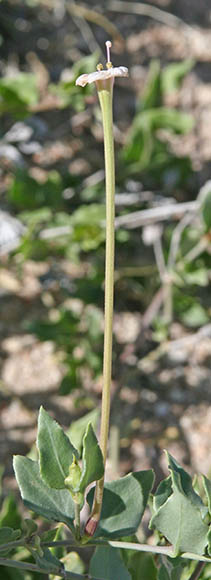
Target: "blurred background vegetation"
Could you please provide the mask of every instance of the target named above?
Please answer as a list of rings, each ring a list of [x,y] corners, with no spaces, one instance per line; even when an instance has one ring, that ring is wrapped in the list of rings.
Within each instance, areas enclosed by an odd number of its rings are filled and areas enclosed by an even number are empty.
[[[210,181],[211,133],[211,9],[209,0],[154,0],[153,6],[150,2],[75,2],[68,0],[1,0],[0,5],[0,275],[1,309],[0,331],[1,401],[0,425],[2,442],[0,460],[7,490],[14,488],[11,460],[13,453],[34,453],[37,411],[41,402],[65,427],[70,428],[79,444],[90,414],[97,427],[102,378],[104,249],[104,227],[105,213],[103,139],[100,114],[95,87],[77,88],[74,81],[80,73],[93,71],[99,61],[105,62],[104,43],[109,37],[113,42],[112,64],[128,66],[130,77],[116,82],[114,93],[114,130],[116,153],[116,262],[111,437],[109,467],[111,476],[153,466],[159,479],[165,471],[162,450],[165,445],[180,462],[189,466],[190,470],[210,473],[211,459],[209,436],[211,426],[210,391],[211,331],[210,271],[211,185]],[[20,515],[12,494],[6,499],[3,491],[0,525],[18,525]],[[19,578],[15,572],[5,570],[5,578]],[[19,577],[31,580],[33,572]]]

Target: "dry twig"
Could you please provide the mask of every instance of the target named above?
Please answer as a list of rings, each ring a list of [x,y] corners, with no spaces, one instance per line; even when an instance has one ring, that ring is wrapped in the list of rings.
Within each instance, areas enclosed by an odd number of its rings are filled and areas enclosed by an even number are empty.
[[[72,1],[67,4],[67,9],[71,15],[97,25],[104,29],[107,32],[108,36],[119,42],[122,46],[124,44],[124,40],[122,36],[114,24],[109,20],[101,13],[89,8],[86,6],[79,5]]]
[[[69,12],[74,23],[79,30],[83,37],[91,53],[96,51],[101,52],[99,45],[96,40],[91,28],[86,17],[86,8],[84,11],[83,7],[76,5],[73,1],[67,4],[67,9]]]
[[[178,203],[173,203],[163,206],[159,206],[151,209],[138,211],[122,216],[116,218],[115,223],[115,227],[117,228],[122,226],[127,228],[132,229],[142,226],[148,225],[156,222],[163,221],[170,219],[179,219],[187,212],[192,212],[196,213],[200,206],[200,204],[197,200],[192,202]]]
[[[175,264],[177,254],[182,234],[187,225],[188,225],[192,222],[194,215],[195,214],[191,212],[186,214],[185,214],[178,224],[175,228],[172,235],[168,259],[168,269],[170,272],[173,268]]]
[[[122,0],[111,0],[108,4],[108,9],[112,11],[130,13],[142,16],[146,16],[167,25],[175,28],[182,27],[187,30],[192,29],[183,20],[176,16],[170,13],[160,9],[152,5],[146,4],[139,2],[130,2]]]

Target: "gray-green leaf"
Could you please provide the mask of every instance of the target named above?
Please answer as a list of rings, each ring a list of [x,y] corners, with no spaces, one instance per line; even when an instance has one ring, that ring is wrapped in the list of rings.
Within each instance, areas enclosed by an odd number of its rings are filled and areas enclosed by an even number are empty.
[[[206,476],[202,476],[202,479],[203,483],[207,498],[208,506],[208,510],[211,517],[211,482]]]
[[[107,547],[98,547],[95,552],[91,560],[89,573],[94,576],[95,576],[101,580],[131,580],[131,576],[126,567],[120,555],[120,551],[109,546]]]
[[[171,456],[167,453],[171,478],[172,493],[170,495],[170,483],[169,478],[165,493],[161,494],[161,485],[155,494],[154,505],[155,512],[150,523],[150,527],[155,527],[174,545],[175,555],[181,552],[190,552],[203,555],[207,544],[207,537],[208,527],[203,521],[203,517],[206,509],[200,498],[193,489],[190,476],[183,470]],[[161,500],[162,495],[163,503]]]
[[[38,431],[37,444],[39,451],[40,473],[43,480],[49,487],[56,489],[65,489],[65,485],[64,481],[69,472],[69,467],[73,460],[73,455],[78,456],[77,452],[64,432],[57,422],[52,419],[45,410],[41,406],[38,421]]]
[[[43,556],[41,557],[34,549],[32,554],[35,560],[37,565],[42,569],[49,573],[51,572],[54,573],[59,572],[59,570],[64,567],[63,566],[56,556],[47,548],[43,548]]]
[[[105,483],[103,499],[103,503],[100,521],[96,532],[95,537],[103,537],[112,539],[119,538],[135,533],[139,525],[146,506],[149,494],[153,484],[154,476],[152,470],[147,470],[129,474],[118,480],[107,483]],[[91,490],[87,496],[87,500],[91,508],[94,490]]]
[[[0,529],[0,551],[1,556],[3,556],[13,549],[13,547],[10,548],[9,543],[12,542],[13,542],[20,538],[21,534],[21,530],[17,529],[18,530],[11,529],[13,528],[7,527],[5,526]],[[2,550],[1,547],[2,544],[8,544],[8,546],[6,549]]]
[[[26,457],[16,456],[14,459],[14,468],[16,477],[21,493],[22,498],[26,506],[31,510],[50,520],[64,523],[73,530],[74,510],[74,505],[70,493],[66,490],[55,490],[48,487],[43,481],[40,476],[38,463],[33,461]]]
[[[159,560],[160,560],[162,564],[159,568],[158,576],[157,580],[181,580],[182,573],[183,569],[185,566],[185,561],[180,558],[181,557],[175,558],[169,558],[164,556],[160,556]]]
[[[128,568],[132,576],[132,580],[140,580],[140,575],[142,580],[157,580],[157,569],[155,565],[154,559],[152,555],[147,553],[140,552],[136,552],[131,555]]]
[[[83,493],[88,485],[92,482],[98,480],[103,476],[104,472],[104,465],[102,453],[95,434],[91,423],[89,423],[86,430],[83,440],[83,446],[82,461],[83,467],[78,491]]]

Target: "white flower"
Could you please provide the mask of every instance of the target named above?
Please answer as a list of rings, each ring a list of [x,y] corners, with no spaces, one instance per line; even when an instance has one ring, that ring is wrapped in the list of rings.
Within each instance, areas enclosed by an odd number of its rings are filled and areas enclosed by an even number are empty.
[[[118,67],[111,67],[105,70],[98,70],[92,73],[88,74],[83,74],[78,77],[76,81],[76,85],[79,85],[83,87],[90,83],[98,81],[105,80],[116,77],[127,77],[128,75],[128,70],[125,66],[122,66]]]
[[[76,80],[76,84],[83,87],[90,83],[95,82],[102,81],[110,79],[114,80],[114,77],[128,77],[128,69],[123,66],[117,67],[113,67],[110,58],[110,54],[111,42],[107,40],[106,44],[107,54],[107,64],[106,62],[107,69],[103,70],[103,67],[100,63],[97,67],[97,71],[87,74],[86,73],[79,76]]]

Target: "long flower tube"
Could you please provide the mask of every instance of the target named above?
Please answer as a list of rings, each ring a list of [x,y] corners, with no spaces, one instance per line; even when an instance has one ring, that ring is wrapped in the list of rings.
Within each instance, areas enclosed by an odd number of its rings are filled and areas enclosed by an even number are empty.
[[[112,371],[112,346],[113,324],[113,305],[114,283],[114,262],[115,240],[114,224],[115,212],[115,170],[114,149],[113,126],[113,86],[115,77],[128,77],[128,69],[122,66],[113,68],[110,58],[111,41],[106,41],[107,57],[106,70],[100,63],[97,67],[97,71],[89,74],[83,74],[76,80],[76,84],[83,87],[88,83],[95,82],[101,107],[104,137],[105,174],[106,192],[106,246],[105,269],[105,294],[104,317],[104,347],[103,370],[103,382],[100,435],[100,445],[104,460],[104,466],[106,462],[109,426],[110,404],[111,375]],[[91,514],[85,528],[85,532],[87,536],[93,536],[97,527],[100,517],[102,505],[104,484],[104,476],[96,484],[94,499]]]

